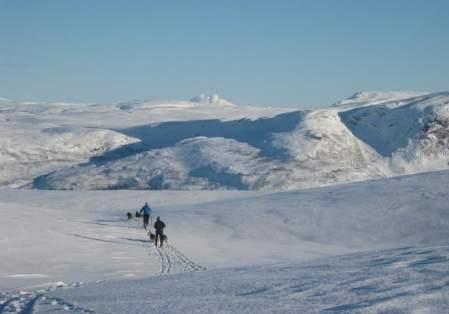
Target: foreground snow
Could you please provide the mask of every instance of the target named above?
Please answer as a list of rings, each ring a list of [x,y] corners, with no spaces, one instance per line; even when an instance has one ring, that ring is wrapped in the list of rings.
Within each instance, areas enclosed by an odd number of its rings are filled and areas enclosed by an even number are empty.
[[[449,173],[447,171],[322,188],[278,193],[214,191],[159,192],[155,191],[42,191],[0,190],[0,292],[0,313],[65,311],[94,313],[197,312],[347,312],[446,312],[448,304],[449,213],[447,205],[449,200]],[[125,213],[139,208],[146,199],[168,225],[169,246],[158,250],[148,243],[146,235],[139,222],[126,220]]]
[[[411,247],[382,251],[353,254],[321,259],[306,263],[288,263],[265,266],[220,270],[135,280],[128,280],[81,284],[68,288],[50,289],[19,295],[10,294],[1,296],[10,304],[4,305],[5,309],[32,309],[38,313],[447,313],[449,309],[449,245],[439,247]]]

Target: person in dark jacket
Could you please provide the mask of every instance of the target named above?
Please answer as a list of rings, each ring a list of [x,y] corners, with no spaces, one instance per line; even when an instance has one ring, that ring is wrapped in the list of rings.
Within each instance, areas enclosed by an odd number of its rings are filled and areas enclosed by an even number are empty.
[[[165,224],[162,220],[161,222],[159,215],[154,225],[155,230],[156,234],[155,241],[155,245],[157,248],[158,238],[160,242],[160,247],[164,246],[163,245],[163,229],[165,228]]]
[[[149,206],[147,202],[145,202],[145,204],[140,211],[140,214],[144,213],[143,214],[143,226],[146,230],[148,223],[149,225],[149,221],[151,214],[152,210]]]

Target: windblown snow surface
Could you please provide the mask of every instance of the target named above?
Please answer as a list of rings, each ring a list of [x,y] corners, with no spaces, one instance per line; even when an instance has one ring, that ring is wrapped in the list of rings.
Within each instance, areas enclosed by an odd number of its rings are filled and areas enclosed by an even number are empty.
[[[449,151],[449,93],[383,92],[360,92],[327,108],[305,111],[237,106],[214,95],[200,95],[188,101],[133,101],[112,105],[90,104],[60,104],[22,103],[0,100],[0,130],[5,136],[0,139],[0,184],[4,186],[66,190],[133,189],[170,190],[204,190],[221,189],[278,191],[321,186],[448,169]]]
[[[449,306],[449,171],[441,171],[416,175],[289,192],[211,191],[74,191],[0,190],[0,313],[448,313]],[[148,199],[156,212],[167,224],[168,245],[158,250],[150,244],[139,221],[127,221],[125,213],[139,208]]]

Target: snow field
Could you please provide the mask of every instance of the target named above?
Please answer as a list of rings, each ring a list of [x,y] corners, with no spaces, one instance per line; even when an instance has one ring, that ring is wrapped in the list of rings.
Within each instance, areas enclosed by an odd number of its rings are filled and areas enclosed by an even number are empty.
[[[178,275],[148,280],[112,281],[80,288],[54,290],[49,295],[71,302],[76,302],[95,313],[225,313],[446,313],[449,309],[449,275],[447,271],[449,259],[449,245],[435,247],[408,247],[383,251],[360,253],[320,259],[304,263],[291,262],[265,266],[254,266]]]
[[[271,313],[276,312],[320,312],[379,313],[383,311],[404,313],[445,312],[448,305],[448,266],[449,212],[448,171],[289,192],[173,191],[41,191],[1,190],[0,195],[0,214],[8,219],[0,220],[1,243],[0,258],[2,305],[4,313],[33,312],[117,313],[144,313],[151,311],[171,313],[188,312],[200,313],[219,312]],[[156,249],[148,243],[144,230],[135,222],[126,220],[125,212],[138,210],[146,199],[166,223],[169,245],[162,249]],[[67,287],[51,288],[59,282],[65,282]],[[81,282],[80,289],[71,286]]]

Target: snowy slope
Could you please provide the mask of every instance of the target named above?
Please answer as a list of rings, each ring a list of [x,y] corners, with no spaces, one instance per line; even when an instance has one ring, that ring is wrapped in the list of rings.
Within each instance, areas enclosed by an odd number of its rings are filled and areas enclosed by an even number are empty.
[[[83,161],[87,161],[91,156],[99,155],[124,145],[128,145],[138,141],[138,140],[111,130],[61,126],[54,124],[46,123],[36,126],[32,121],[28,124],[8,122],[6,126],[0,122],[0,132],[3,136],[0,139],[0,185],[6,185],[18,187],[29,182],[31,177],[72,164],[77,164]]]
[[[281,190],[317,186],[356,181],[385,176],[388,172],[385,162],[369,147],[352,134],[340,120],[337,109],[324,109],[310,112],[295,111],[253,120],[246,119],[225,121],[219,120],[204,120],[169,122],[126,129],[116,130],[126,135],[140,140],[140,145],[132,145],[85,164],[63,169],[34,179],[34,188],[59,189],[114,189],[119,188],[152,189],[222,189]]]
[[[445,171],[321,188],[277,193],[222,191],[43,191],[3,190],[0,194],[0,261],[0,309],[14,313],[22,311],[90,312],[113,313],[145,313],[151,310],[170,313],[193,312],[317,312],[321,311],[374,312],[388,311],[407,312],[413,309],[443,313],[448,305],[448,281],[447,273],[449,228],[448,193],[449,173]],[[145,233],[136,221],[127,222],[124,213],[138,208],[147,200],[166,223],[170,246],[164,249],[156,249],[147,242]],[[53,289],[60,281],[67,283],[67,288]],[[195,273],[169,276],[164,275],[186,272]],[[136,281],[132,277],[145,278]]]
[[[449,278],[447,270],[447,264],[449,260],[449,246],[438,246],[436,247],[411,247],[382,251],[361,253],[321,259],[305,263],[292,262],[265,266],[256,266],[150,278],[90,283],[76,283],[65,288],[49,288],[36,291],[25,291],[0,294],[6,313],[32,312],[37,313],[298,313],[447,313],[449,309]]]
[[[357,108],[339,113],[342,120],[355,135],[377,151],[381,155],[390,159],[392,171],[396,173],[413,173],[444,169],[448,168],[449,154],[449,92],[429,94],[403,100],[388,101],[366,107]]]
[[[343,100],[337,102],[332,105],[341,109],[350,109],[356,107],[361,107],[369,105],[373,105],[378,104],[389,101],[394,101],[405,100],[428,94],[430,94],[426,92],[404,91],[361,91],[363,92],[358,92],[347,98]]]
[[[103,313],[265,313],[447,313],[449,309],[449,276],[447,270],[449,259],[449,246],[435,247],[406,248],[368,253],[362,253],[322,259],[307,263],[290,263],[188,274],[143,280],[122,281],[93,284],[67,289],[58,289],[47,294],[45,300],[40,300],[36,312],[67,311],[73,309],[72,304],[78,304],[78,308]]]
[[[128,251],[141,243],[126,238],[144,239],[145,235],[138,227],[129,225],[124,214],[129,210],[133,212],[147,199],[167,223],[167,233],[172,244],[199,264],[208,267],[250,265],[255,263],[280,261],[290,258],[300,259],[372,249],[390,248],[399,246],[444,244],[449,238],[449,213],[447,209],[449,177],[447,171],[315,189],[277,193],[259,192],[190,191],[181,192],[167,191],[106,191],[78,192],[5,190],[0,193],[2,215],[1,226],[3,248],[20,248],[25,243],[30,244],[18,251],[0,250],[0,270],[3,284],[5,276],[17,273],[29,273],[30,268],[46,275],[58,268],[41,269],[42,259],[56,267],[58,258],[72,260],[75,265],[84,259],[76,255],[84,250],[80,245],[90,245],[84,249],[92,256],[86,262],[101,258],[108,265],[108,257],[103,256],[105,251]],[[60,253],[55,256],[47,253],[57,247]],[[108,241],[90,241],[76,235]],[[13,223],[21,220],[25,214],[30,217],[22,223]],[[56,275],[54,279],[67,280]],[[102,245],[112,245],[101,250]]]

